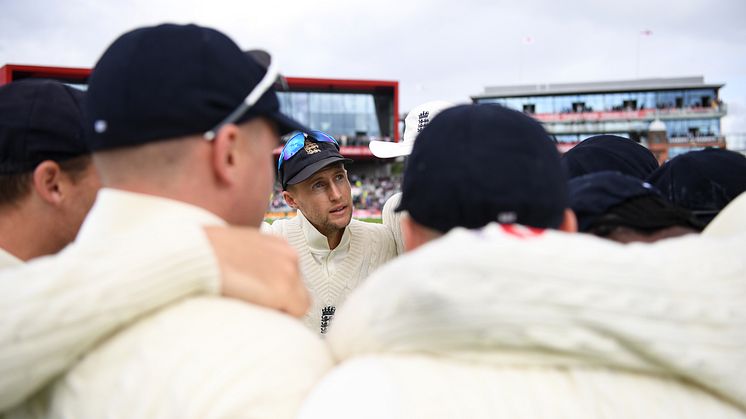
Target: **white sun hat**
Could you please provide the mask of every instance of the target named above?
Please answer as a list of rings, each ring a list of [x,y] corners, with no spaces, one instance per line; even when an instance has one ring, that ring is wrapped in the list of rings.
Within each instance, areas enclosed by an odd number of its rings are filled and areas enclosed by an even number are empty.
[[[411,153],[416,137],[429,123],[438,113],[445,109],[454,106],[449,102],[439,100],[427,102],[411,109],[405,119],[403,138],[400,142],[378,141],[370,141],[369,146],[370,150],[376,157],[383,158],[390,158],[409,155]]]

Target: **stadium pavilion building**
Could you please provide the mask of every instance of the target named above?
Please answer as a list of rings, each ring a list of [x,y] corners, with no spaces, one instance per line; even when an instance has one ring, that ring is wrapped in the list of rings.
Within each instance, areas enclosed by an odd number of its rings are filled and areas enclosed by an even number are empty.
[[[502,86],[490,86],[485,88],[483,93],[472,96],[474,103],[497,103],[529,114],[543,123],[547,130],[558,141],[560,150],[565,151],[584,139],[597,134],[614,134],[630,138],[647,146],[653,151],[661,162],[687,151],[709,147],[725,148],[725,139],[721,132],[721,118],[726,115],[727,107],[719,98],[719,90],[725,85],[705,83],[703,77],[694,77],[642,79],[623,81]]]

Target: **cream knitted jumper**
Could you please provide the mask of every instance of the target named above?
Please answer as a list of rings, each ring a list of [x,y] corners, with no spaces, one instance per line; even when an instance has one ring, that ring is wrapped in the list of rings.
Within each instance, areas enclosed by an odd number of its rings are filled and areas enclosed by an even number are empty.
[[[304,323],[313,330],[324,333],[334,317],[335,310],[358,285],[377,268],[396,256],[396,247],[390,230],[383,225],[363,222],[353,219],[348,226],[349,234],[349,248],[343,260],[337,263],[336,269],[329,276],[311,254],[304,229],[315,229],[299,211],[297,216],[291,219],[275,221],[271,226],[264,225],[262,229],[284,237],[296,250],[299,256],[301,273],[312,297],[312,305],[304,319]]]
[[[382,223],[390,229],[394,237],[397,249],[397,254],[399,255],[403,254],[405,250],[403,238],[401,231],[401,219],[403,212],[397,212],[395,211],[401,202],[402,193],[400,192],[391,196],[384,205],[382,211]]]
[[[150,241],[145,243],[139,234],[125,234],[88,244],[73,243],[57,255],[39,258],[15,267],[0,269],[0,403],[0,413],[18,404],[69,368],[94,345],[120,328],[160,307],[194,294],[214,295],[219,292],[219,269],[208,240],[200,226],[183,226],[167,229],[157,226]],[[104,188],[98,196],[106,196],[109,192]]]
[[[7,413],[9,417],[123,418],[200,418],[238,417],[291,418],[310,388],[332,364],[325,344],[295,319],[275,311],[228,299],[211,297],[194,297],[171,305],[141,318],[87,352],[83,359],[59,379],[25,404]],[[179,231],[199,232],[203,237],[202,225],[223,225],[222,220],[207,211],[181,202],[145,195],[109,190],[100,193],[75,243],[82,255],[90,255],[93,248],[102,248],[102,255],[114,250],[133,266],[144,266],[133,258],[162,258],[170,255],[161,248],[172,244],[169,235],[191,238]],[[77,323],[82,317],[93,323],[117,321],[131,309],[120,312],[122,301],[101,299],[98,281],[77,289],[75,306],[52,301],[52,309],[41,310],[41,315],[53,316],[62,330],[68,322]],[[109,282],[109,276],[118,277],[116,272],[101,269],[99,281]],[[186,265],[164,275],[179,275],[193,263],[181,261]],[[88,318],[89,312],[97,312],[104,320]],[[129,296],[136,296],[139,284],[135,282]],[[53,344],[57,337],[65,333],[48,333]],[[144,267],[150,270],[154,261],[150,260]],[[69,311],[61,312],[54,309],[62,306]],[[156,280],[154,287],[167,286]],[[141,273],[132,273],[135,278],[142,277]],[[182,245],[168,251],[180,251]]]
[[[15,267],[23,265],[23,261],[4,249],[0,248],[0,269],[11,267]]]
[[[713,237],[720,236],[727,236],[746,232],[746,191],[732,201],[710,222],[702,233],[704,235]]]
[[[743,417],[746,401],[746,277],[746,234],[717,239],[689,236],[647,244],[623,245],[586,235],[549,232],[538,234],[521,227],[492,225],[480,231],[457,230],[386,265],[355,291],[341,309],[326,338],[340,364],[309,397],[303,417],[345,417],[357,411],[362,418],[370,406],[351,393],[365,394],[371,404],[389,408],[394,413],[371,409],[388,417],[572,417],[576,418],[675,417]],[[343,403],[349,407],[345,413],[338,410]]]

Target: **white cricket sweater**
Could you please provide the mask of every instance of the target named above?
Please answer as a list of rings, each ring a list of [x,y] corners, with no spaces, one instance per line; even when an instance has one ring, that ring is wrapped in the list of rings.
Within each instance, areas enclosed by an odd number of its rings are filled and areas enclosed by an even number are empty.
[[[309,247],[308,237],[312,237],[313,233],[320,235],[299,211],[297,216],[291,219],[275,221],[271,226],[264,225],[263,230],[284,237],[298,253],[299,257],[301,274],[311,294],[312,304],[304,319],[304,323],[313,330],[324,333],[334,317],[335,310],[346,298],[349,293],[359,285],[377,268],[396,256],[396,247],[390,230],[383,225],[363,222],[353,219],[346,229],[344,240],[339,245],[348,247],[341,251],[343,258],[335,260],[333,270],[327,270],[319,261],[324,259],[317,248],[315,258]],[[327,252],[338,252],[338,250],[328,250],[327,244]],[[315,231],[308,232],[309,228]]]
[[[341,363],[313,392],[300,417],[343,417],[357,410],[381,413],[352,394],[354,390],[365,394],[371,404],[391,408],[382,414],[388,417],[450,417],[547,417],[743,417],[746,410],[746,305],[746,257],[746,234],[720,239],[690,236],[653,243],[624,245],[582,234],[572,235],[548,231],[538,235],[523,227],[492,225],[476,232],[459,229],[386,265],[355,291],[341,308],[326,340]]]
[[[403,254],[405,250],[403,237],[401,230],[401,218],[403,213],[395,211],[401,202],[402,193],[400,192],[391,196],[384,205],[382,211],[382,221],[384,225],[388,227],[391,231],[395,240],[398,255]]]
[[[21,266],[24,262],[20,259],[6,250],[0,247],[0,270],[5,268]]]
[[[720,236],[727,236],[746,232],[746,191],[732,201],[710,222],[702,233],[704,235],[713,237]]]
[[[209,242],[202,228],[196,225],[184,225],[174,228],[156,225],[150,240],[142,241],[142,230],[85,243],[75,242],[56,255],[39,258],[18,266],[0,270],[0,353],[0,413],[23,401],[73,365],[84,353],[111,333],[158,308],[191,295],[200,294],[214,295],[219,292],[220,272]],[[99,199],[115,192],[104,189],[99,192]]]
[[[81,361],[53,384],[30,401],[9,413],[8,417],[116,418],[153,417],[176,418],[238,417],[291,418],[311,387],[331,365],[332,361],[325,343],[295,319],[275,311],[228,299],[211,297],[195,297],[173,304],[144,317],[115,334],[88,352]],[[171,243],[167,237],[182,230],[201,231],[203,225],[224,223],[218,217],[202,209],[184,203],[151,196],[110,190],[101,192],[75,243],[78,248],[106,248],[115,243],[122,258],[148,257],[144,249],[163,256],[158,249]],[[93,283],[90,289],[77,292],[77,306],[64,313],[55,313],[62,320],[75,317],[96,307],[96,312],[117,316],[117,301],[101,300]]]

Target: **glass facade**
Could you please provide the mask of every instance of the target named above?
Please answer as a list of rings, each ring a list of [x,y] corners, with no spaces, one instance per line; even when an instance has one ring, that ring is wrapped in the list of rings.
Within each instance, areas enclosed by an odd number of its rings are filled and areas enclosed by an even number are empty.
[[[553,113],[591,112],[607,112],[627,110],[714,107],[718,105],[716,88],[703,89],[673,90],[668,91],[646,92],[602,93],[569,95],[513,97],[509,98],[484,98],[476,99],[477,103],[498,103],[511,108],[536,114]]]
[[[721,137],[720,117],[712,114],[709,110],[721,111],[717,88],[692,88],[676,90],[654,91],[638,91],[614,93],[562,94],[564,95],[485,98],[476,99],[476,103],[497,103],[533,115],[548,124],[547,128],[560,143],[574,143],[594,135],[595,131],[623,136],[637,141],[646,140],[648,124],[659,114],[666,126],[668,137]],[[622,111],[641,111],[630,116],[596,115],[586,117],[574,114],[597,112],[612,113]]]
[[[719,119],[715,118],[708,119],[698,119],[676,120],[668,120],[664,121],[667,129],[668,137],[706,136],[720,136],[720,126]]]
[[[343,138],[361,138],[368,140],[382,137],[391,136],[393,121],[382,121],[379,115],[386,115],[378,109],[389,106],[386,101],[391,102],[390,98],[379,98],[370,93],[339,93],[317,92],[278,92],[281,111],[312,129],[317,129],[328,133],[338,139]]]

